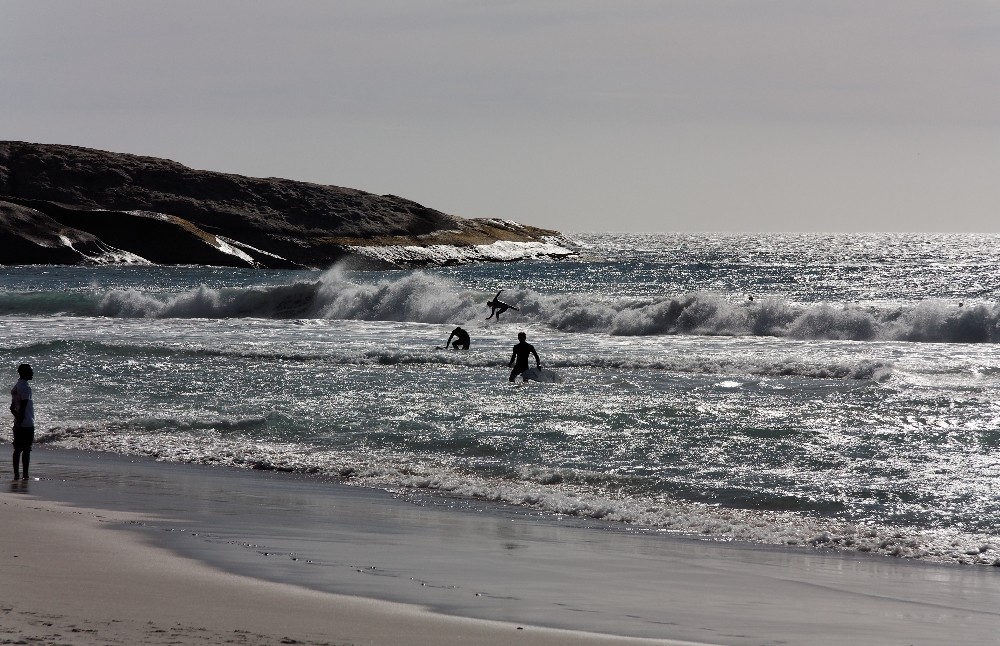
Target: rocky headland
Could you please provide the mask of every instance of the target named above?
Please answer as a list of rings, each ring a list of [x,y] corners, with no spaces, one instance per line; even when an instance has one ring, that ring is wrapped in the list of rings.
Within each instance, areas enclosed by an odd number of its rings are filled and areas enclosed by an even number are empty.
[[[201,265],[279,268],[328,266],[343,260],[362,267],[405,267],[576,255],[573,244],[559,233],[500,219],[469,219],[447,214],[394,195],[377,195],[353,189],[274,178],[258,178],[192,169],[170,160],[69,146],[0,141],[0,264],[127,264]]]

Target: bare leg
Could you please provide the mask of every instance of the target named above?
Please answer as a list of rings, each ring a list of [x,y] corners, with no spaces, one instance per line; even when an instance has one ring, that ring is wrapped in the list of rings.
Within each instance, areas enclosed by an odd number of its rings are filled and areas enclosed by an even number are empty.
[[[14,450],[13,455],[13,460],[14,478],[16,479],[20,477],[19,468],[19,464],[22,452],[19,450]]]
[[[22,451],[22,466],[23,464],[22,475],[23,479],[29,479],[29,473],[30,451]]]

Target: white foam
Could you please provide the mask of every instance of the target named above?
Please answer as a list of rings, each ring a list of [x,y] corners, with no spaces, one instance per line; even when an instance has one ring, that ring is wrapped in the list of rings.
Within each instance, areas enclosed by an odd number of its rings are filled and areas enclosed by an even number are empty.
[[[994,565],[1000,564],[995,537],[956,531],[923,531],[885,525],[850,523],[787,512],[735,509],[712,505],[645,498],[618,499],[595,493],[577,483],[578,475],[568,469],[521,467],[518,480],[491,480],[429,464],[372,452],[364,455],[291,443],[242,440],[229,434],[242,426],[258,424],[259,420],[218,420],[200,420],[196,427],[181,420],[156,423],[157,428],[177,430],[157,433],[157,441],[151,444],[148,434],[119,427],[97,427],[51,428],[37,440],[60,448],[106,451],[127,455],[147,455],[165,461],[210,464],[345,478],[348,483],[400,491],[425,491],[535,508],[547,512],[624,524],[653,531],[665,531],[723,541],[736,541],[881,554],[887,556],[947,563]]]
[[[960,308],[936,300],[881,309],[873,306],[822,304],[807,306],[773,298],[750,303],[735,301],[718,294],[699,293],[642,300],[625,298],[617,300],[585,294],[546,294],[529,289],[512,288],[504,291],[504,299],[520,309],[505,313],[505,321],[540,324],[565,332],[595,333],[616,336],[766,336],[802,340],[893,341],[969,343],[1000,342],[1000,304],[982,304]],[[203,287],[181,294],[156,298],[137,292],[109,292],[101,297],[100,314],[108,316],[311,318],[396,321],[433,324],[482,320],[485,302],[494,294],[463,289],[446,277],[424,272],[407,272],[372,281],[359,281],[335,267],[313,282],[271,286],[218,289]],[[146,265],[145,259],[109,249],[105,257]],[[804,372],[794,365],[787,365],[790,375]],[[835,377],[845,366],[828,366]],[[878,372],[879,365],[872,364],[867,367]]]
[[[253,258],[246,253],[230,244],[224,239],[213,235],[215,246],[222,252],[236,257],[242,260],[251,266],[255,267],[259,265]]]
[[[216,239],[227,244],[245,249],[248,249],[256,253],[264,255],[281,260],[286,260],[286,259],[274,253],[268,252],[231,238],[220,236],[216,236]]]
[[[93,254],[86,253],[76,248],[73,241],[62,233],[57,236],[61,245],[77,252],[91,264],[102,265],[148,265],[153,264],[144,258],[136,254],[111,247],[99,241],[97,243],[98,247],[103,253]]]
[[[376,259],[395,264],[417,263],[443,265],[482,261],[505,262],[529,259],[566,257],[576,255],[573,250],[551,241],[535,242],[497,241],[488,245],[456,246],[452,245],[402,246],[349,246],[349,250],[359,255]]]

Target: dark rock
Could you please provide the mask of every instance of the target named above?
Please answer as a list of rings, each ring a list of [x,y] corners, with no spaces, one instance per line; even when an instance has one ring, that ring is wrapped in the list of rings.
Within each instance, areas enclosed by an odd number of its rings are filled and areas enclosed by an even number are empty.
[[[68,146],[0,141],[0,199],[6,202],[0,241],[22,241],[21,250],[3,254],[0,264],[111,262],[132,254],[152,263],[282,267],[293,266],[325,266],[348,257],[361,258],[360,262],[407,265],[407,254],[393,254],[391,263],[376,254],[363,254],[364,247],[378,246],[487,245],[496,241],[541,242],[560,234],[501,220],[472,220],[449,215],[393,195],[378,196],[353,189],[272,178],[255,178],[193,169],[168,160]],[[427,263],[426,256],[412,262]]]
[[[105,256],[110,250],[92,234],[65,226],[45,214],[30,208],[6,202],[0,200],[0,264],[79,264],[94,256]]]

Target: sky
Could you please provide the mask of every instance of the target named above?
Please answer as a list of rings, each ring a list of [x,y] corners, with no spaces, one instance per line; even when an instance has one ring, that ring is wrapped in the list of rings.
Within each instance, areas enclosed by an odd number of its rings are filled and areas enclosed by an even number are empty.
[[[462,217],[496,217],[563,231],[732,232],[809,231],[1000,231],[1000,3],[995,0],[394,0],[170,0],[0,0],[0,139],[83,146],[172,159],[194,168],[328,184],[402,196]]]

